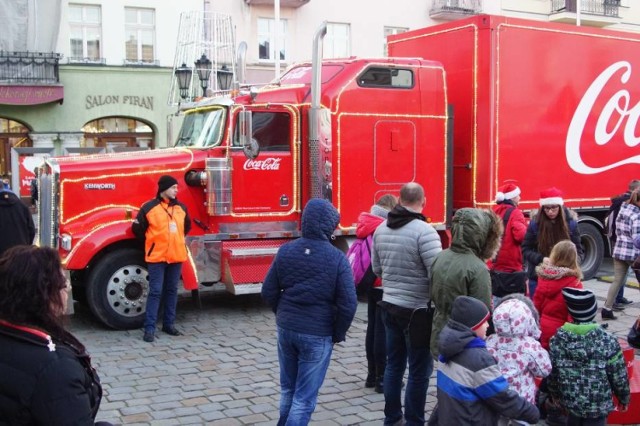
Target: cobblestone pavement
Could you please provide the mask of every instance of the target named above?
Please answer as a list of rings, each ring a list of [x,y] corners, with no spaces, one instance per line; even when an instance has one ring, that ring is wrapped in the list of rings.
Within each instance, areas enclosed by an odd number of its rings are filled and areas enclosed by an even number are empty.
[[[76,314],[70,318],[70,328],[87,347],[101,377],[105,393],[97,420],[109,421],[115,424],[162,425],[201,424],[214,425],[274,425],[278,417],[279,385],[274,316],[257,295],[235,297],[218,291],[203,293],[201,310],[197,309],[186,293],[179,301],[177,326],[184,332],[184,336],[172,337],[159,331],[155,343],[142,342],[142,330],[116,331],[106,329],[96,321],[85,307],[76,305]],[[364,341],[366,325],[366,304],[361,302],[346,342],[336,345],[326,379],[321,389],[317,408],[312,418],[313,425],[382,425],[384,400],[382,395],[364,387],[366,372]],[[625,310],[617,321],[610,321],[609,331],[624,337],[640,311],[640,295],[636,289],[628,288],[625,295],[636,302]],[[596,292],[600,307],[604,301],[609,283],[591,279],[584,285]],[[435,406],[435,380],[432,376],[427,401],[427,413]]]

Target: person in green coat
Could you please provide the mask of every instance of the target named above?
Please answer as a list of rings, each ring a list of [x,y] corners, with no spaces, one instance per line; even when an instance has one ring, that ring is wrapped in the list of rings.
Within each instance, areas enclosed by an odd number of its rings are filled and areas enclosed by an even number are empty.
[[[473,208],[465,208],[457,211],[454,216],[451,227],[452,237],[451,246],[437,255],[432,265],[432,292],[431,297],[436,309],[433,321],[431,337],[431,352],[434,357],[438,357],[438,340],[440,332],[447,323],[454,300],[459,296],[468,296],[479,299],[491,310],[491,281],[486,261],[494,257],[499,248],[503,229],[502,221],[493,211]]]

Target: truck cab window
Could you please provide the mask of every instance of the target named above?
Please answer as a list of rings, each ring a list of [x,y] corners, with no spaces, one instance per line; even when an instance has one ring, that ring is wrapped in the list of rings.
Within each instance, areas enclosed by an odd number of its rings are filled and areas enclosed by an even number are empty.
[[[400,88],[405,89],[412,88],[414,84],[412,70],[408,69],[389,68],[377,67],[371,67],[364,71],[358,78],[358,85],[362,87],[389,88]]]
[[[216,146],[220,144],[224,127],[225,117],[225,108],[213,108],[215,109],[201,110],[186,115],[184,120],[175,146],[206,148]]]
[[[274,152],[289,152],[291,148],[290,142],[291,138],[291,115],[285,112],[253,112],[252,116],[253,130],[253,138],[257,141],[261,151]],[[236,117],[235,122],[236,122],[233,141],[233,147],[241,147],[239,139],[238,128],[238,118]]]

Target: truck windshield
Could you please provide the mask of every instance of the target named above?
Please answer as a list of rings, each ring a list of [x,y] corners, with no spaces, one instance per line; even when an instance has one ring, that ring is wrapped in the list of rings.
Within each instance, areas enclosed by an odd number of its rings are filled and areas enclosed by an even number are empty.
[[[201,148],[219,145],[222,137],[226,114],[226,110],[220,107],[211,109],[199,110],[193,112],[187,113],[184,120],[175,146],[194,147]]]

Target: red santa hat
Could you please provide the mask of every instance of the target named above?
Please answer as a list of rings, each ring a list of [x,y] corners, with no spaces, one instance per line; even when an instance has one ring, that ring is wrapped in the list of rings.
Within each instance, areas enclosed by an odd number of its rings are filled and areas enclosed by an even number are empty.
[[[540,206],[551,205],[560,205],[560,206],[564,204],[562,196],[562,192],[556,187],[552,187],[541,191],[540,196]]]
[[[496,202],[501,202],[505,200],[510,200],[520,195],[521,191],[519,187],[515,183],[509,182],[500,187],[496,195]]]

